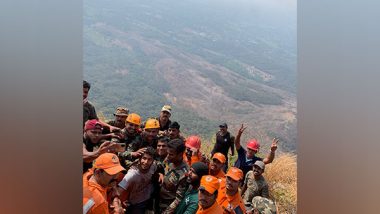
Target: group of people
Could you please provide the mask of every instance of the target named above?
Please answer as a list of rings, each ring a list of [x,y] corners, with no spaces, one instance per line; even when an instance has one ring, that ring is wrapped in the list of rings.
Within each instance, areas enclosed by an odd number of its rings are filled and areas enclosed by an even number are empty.
[[[216,141],[210,155],[201,152],[201,137],[194,135],[184,138],[180,131],[180,123],[170,120],[172,109],[170,105],[163,105],[158,117],[147,118],[144,122],[138,113],[130,113],[126,107],[118,107],[114,113],[115,119],[107,122],[98,119],[94,106],[87,99],[91,85],[83,80],[83,213],[95,214],[120,213],[136,214],[153,213],[176,214],[184,213],[188,214],[195,213],[244,213],[265,214],[276,213],[276,206],[269,196],[268,185],[263,175],[266,165],[273,161],[277,147],[278,139],[274,139],[269,152],[264,159],[256,156],[260,148],[259,142],[254,139],[247,141],[247,150],[241,146],[240,139],[246,128],[242,123],[235,137],[228,131],[227,123],[220,124],[219,130],[216,134]],[[234,166],[229,167],[228,160],[228,153],[230,149],[233,157],[236,151],[238,156]]]

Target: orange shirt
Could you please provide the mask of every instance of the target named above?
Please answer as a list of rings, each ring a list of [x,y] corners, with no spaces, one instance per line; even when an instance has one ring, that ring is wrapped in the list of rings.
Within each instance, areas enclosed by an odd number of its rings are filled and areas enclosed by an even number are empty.
[[[90,214],[109,214],[107,198],[107,189],[94,182],[90,181],[89,180],[92,175],[94,171],[90,170],[83,175],[83,213]]]
[[[203,209],[200,205],[196,213],[197,214],[222,214],[223,212],[223,210],[221,206],[215,201],[213,205],[210,207],[206,209]]]
[[[221,202],[218,204],[220,204],[226,214],[230,213],[246,213],[246,210],[242,199],[238,191],[235,195],[231,196],[226,194],[227,193],[223,193],[223,196],[219,202]],[[240,212],[238,211],[236,211],[240,209]]]
[[[185,162],[191,167],[192,164],[196,162],[200,162],[201,161],[201,157],[202,155],[200,151],[199,151],[196,156],[194,155],[191,156],[191,160],[189,161],[186,155],[186,153],[183,154],[183,158],[184,162]]]
[[[219,205],[222,205],[222,203],[226,194],[226,177],[222,177],[220,178],[218,177],[219,182],[218,197],[216,199],[216,203],[217,201]],[[221,169],[220,171],[224,174],[224,173]],[[218,176],[220,173],[219,171]]]

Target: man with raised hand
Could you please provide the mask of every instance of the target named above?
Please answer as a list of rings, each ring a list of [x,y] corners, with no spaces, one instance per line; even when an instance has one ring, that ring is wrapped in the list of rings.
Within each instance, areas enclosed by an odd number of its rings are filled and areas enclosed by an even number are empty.
[[[259,142],[255,139],[252,139],[247,142],[247,150],[246,150],[241,146],[240,141],[241,136],[244,131],[247,127],[246,127],[242,124],[239,130],[238,131],[235,141],[235,146],[238,153],[238,158],[235,163],[235,167],[236,167],[242,170],[244,174],[244,176],[252,169],[253,165],[257,160],[262,161],[266,164],[268,164],[272,162],[275,156],[275,152],[277,148],[277,144],[279,140],[275,138],[273,140],[270,149],[270,151],[266,157],[266,158],[263,159],[255,155],[259,152],[260,146]]]

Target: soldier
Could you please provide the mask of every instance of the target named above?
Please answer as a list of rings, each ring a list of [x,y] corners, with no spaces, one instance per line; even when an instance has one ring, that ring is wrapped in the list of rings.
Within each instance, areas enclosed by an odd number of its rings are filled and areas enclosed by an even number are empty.
[[[243,172],[239,169],[235,167],[231,167],[228,171],[226,175],[226,186],[225,191],[218,193],[223,195],[222,199],[218,202],[222,207],[224,209],[224,213],[229,214],[227,213],[242,214],[246,212],[246,210],[243,201],[239,193],[239,189],[238,189],[244,177],[243,176]]]
[[[243,124],[242,124],[240,128],[236,137],[235,142],[236,149],[238,153],[238,158],[235,163],[235,167],[236,167],[242,170],[244,174],[244,176],[252,169],[253,165],[257,160],[262,161],[266,164],[268,164],[272,162],[275,156],[275,152],[277,148],[278,139],[274,138],[271,145],[270,152],[267,156],[267,157],[263,159],[259,157],[256,156],[260,148],[260,144],[259,143],[256,139],[252,139],[248,141],[247,146],[247,150],[246,150],[241,146],[240,141],[241,134],[243,133],[246,128]]]
[[[197,211],[197,214],[219,214],[223,213],[223,211],[222,207],[218,204],[216,200],[218,195],[219,183],[218,179],[215,177],[210,175],[206,175],[201,178],[201,180],[198,194],[199,200],[199,207]]]
[[[159,129],[159,122],[155,119],[148,119],[145,124],[145,126],[143,132],[141,133],[141,137],[137,137],[129,144],[126,152],[119,154],[124,159],[128,161],[133,161],[140,157],[145,151],[147,146],[153,147],[155,150],[157,147],[157,136]]]
[[[131,166],[127,173],[119,184],[119,189],[120,197],[121,201],[128,201],[123,204],[128,204],[127,208],[127,213],[140,214],[144,214],[147,208],[149,200],[153,191],[153,186],[152,177],[157,169],[157,165],[153,164],[155,151],[152,147],[147,147],[146,151],[142,155],[139,159],[137,163]]]
[[[123,107],[117,107],[117,108],[114,114],[115,118],[114,120],[108,122],[109,125],[117,127],[121,129],[125,128],[126,118],[128,117],[129,111],[127,108]]]
[[[270,199],[259,196],[255,196],[252,200],[252,203],[253,209],[247,211],[247,214],[277,214],[277,208],[274,202],[271,200]]]
[[[223,166],[223,171],[226,172],[228,167],[228,150],[231,149],[231,155],[234,156],[234,136],[231,135],[230,132],[227,131],[228,127],[226,123],[223,123],[219,125],[220,130],[216,133],[216,142],[212,151],[211,152],[211,157],[214,153],[218,152],[221,153],[226,157],[226,161],[224,167]]]
[[[185,150],[185,146],[182,140],[178,139],[176,139],[169,141],[167,152],[168,153],[167,158],[168,162],[170,163],[168,167],[165,171],[165,176],[161,175],[160,177],[163,177],[163,181],[162,186],[160,192],[160,213],[174,213],[175,209],[179,203],[182,199],[185,192],[188,187],[185,176],[189,169],[189,167],[183,160],[183,155]]]
[[[109,206],[107,199],[107,189],[115,185],[115,180],[119,173],[125,170],[120,164],[118,158],[115,154],[109,153],[104,153],[95,160],[94,167],[83,175],[83,214],[106,214],[110,213]],[[112,207],[113,208],[112,213],[116,214],[120,214],[124,213],[124,212],[121,206],[121,202],[118,197],[113,198]]]
[[[159,130],[164,132],[168,130],[171,123],[170,119],[171,115],[171,106],[167,105],[164,105],[161,110],[158,120],[159,120],[160,128]]]
[[[171,140],[179,138],[184,141],[185,141],[184,136],[183,138],[180,134],[180,124],[179,126],[178,122],[175,121],[173,122],[169,125],[168,134],[168,135],[170,139]]]
[[[254,196],[261,196],[267,198],[269,198],[269,190],[268,185],[265,179],[262,175],[265,169],[265,164],[261,161],[256,161],[254,164],[253,169],[247,173],[241,193],[242,196],[247,210],[251,210],[251,202]]]
[[[178,214],[195,214],[198,208],[198,189],[200,185],[200,181],[202,177],[203,176],[208,174],[208,167],[205,163],[201,162],[197,162],[191,165],[188,177],[187,176],[187,181],[190,185],[190,186],[186,192],[185,191],[184,197],[176,209],[175,213]]]

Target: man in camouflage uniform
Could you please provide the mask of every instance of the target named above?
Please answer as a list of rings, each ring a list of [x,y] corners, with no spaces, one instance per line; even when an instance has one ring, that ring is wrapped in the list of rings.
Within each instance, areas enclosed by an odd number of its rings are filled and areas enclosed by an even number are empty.
[[[247,214],[277,214],[277,211],[275,203],[271,200],[270,199],[259,196],[257,196],[252,199],[252,203],[253,209],[247,211]]]
[[[137,136],[128,146],[127,144],[127,148],[126,152],[119,154],[124,160],[133,162],[135,160],[139,158],[145,151],[147,146],[153,147],[155,150],[157,147],[157,136],[159,129],[159,124],[158,120],[154,119],[148,119],[145,124],[144,130],[141,134],[141,136]],[[131,163],[126,163],[127,167]]]
[[[265,164],[261,161],[256,161],[253,166],[253,170],[249,171],[246,175],[243,187],[241,193],[242,196],[247,210],[251,209],[251,202],[253,197],[257,196],[261,196],[267,198],[269,198],[269,190],[268,185],[265,179],[262,175],[265,169]]]
[[[189,171],[189,167],[183,160],[183,155],[185,150],[185,146],[183,141],[179,139],[174,139],[169,142],[167,152],[168,152],[167,159],[170,164],[165,170],[165,174],[163,178],[162,186],[160,192],[160,211],[157,213],[173,213],[180,202],[183,198],[184,194],[188,187],[188,183],[186,181],[186,175]]]
[[[123,107],[117,107],[117,108],[114,114],[115,118],[114,120],[107,122],[109,125],[117,127],[121,129],[124,129],[126,124],[125,125],[126,121],[127,117],[128,117],[129,111],[127,108]]]
[[[170,119],[171,115],[171,106],[167,105],[164,105],[161,110],[158,120],[160,124],[160,131],[163,132],[167,131],[168,130],[171,123]]]

